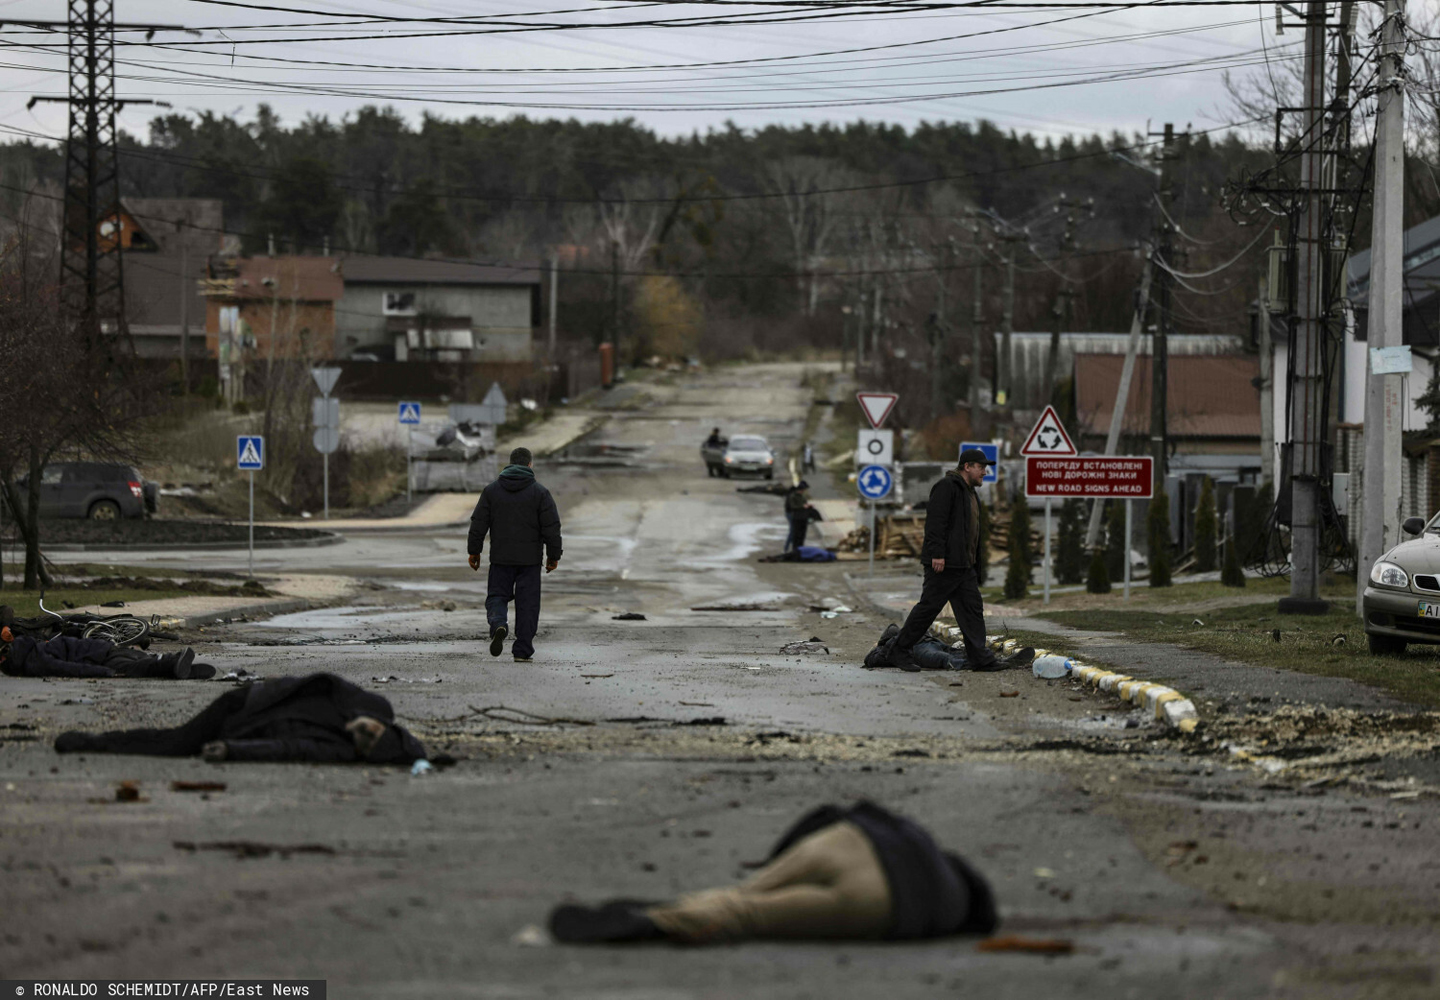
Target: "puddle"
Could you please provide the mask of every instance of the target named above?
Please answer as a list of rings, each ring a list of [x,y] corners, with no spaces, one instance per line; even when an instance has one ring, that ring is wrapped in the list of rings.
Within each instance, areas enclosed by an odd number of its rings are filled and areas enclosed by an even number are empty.
[[[640,465],[638,459],[651,450],[651,444],[627,444],[579,441],[551,456],[550,460],[561,464],[582,465],[594,467],[636,467]]]
[[[338,630],[352,630],[358,627],[424,621],[430,621],[439,616],[453,617],[453,613],[447,613],[436,610],[409,609],[405,610],[382,609],[354,606],[316,609],[277,616],[266,621],[253,623],[258,627],[315,631]]]
[[[693,560],[693,565],[714,567],[747,559],[765,547],[765,541],[782,545],[788,530],[786,526],[770,522],[744,523],[732,525],[726,533],[730,547],[723,552]]]

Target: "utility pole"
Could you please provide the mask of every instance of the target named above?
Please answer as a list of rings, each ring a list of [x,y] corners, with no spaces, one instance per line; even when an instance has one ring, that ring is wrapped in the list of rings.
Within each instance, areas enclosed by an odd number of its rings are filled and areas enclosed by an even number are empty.
[[[952,237],[938,248],[938,260],[935,315],[929,329],[931,352],[931,389],[930,409],[932,419],[938,418],[945,411],[944,400],[946,396],[947,368],[945,360],[948,355],[947,344],[949,329],[946,292],[954,250],[954,242]]]
[[[1014,302],[1015,245],[1028,240],[1028,235],[1023,231],[1019,233],[997,234],[997,238],[1005,245],[1003,260],[1005,266],[1002,293],[1001,342],[997,366],[997,388],[995,402],[997,406],[1011,405],[1011,360]]]
[[[1154,471],[1154,485],[1157,492],[1163,491],[1167,476],[1168,423],[1168,329],[1170,322],[1170,295],[1171,277],[1168,270],[1174,263],[1173,227],[1162,212],[1157,223],[1159,230],[1157,255],[1163,263],[1153,278],[1157,286],[1157,309],[1152,345],[1151,370],[1151,443]],[[1173,123],[1165,123],[1163,131],[1159,196],[1162,205],[1167,206],[1173,201],[1173,179],[1171,165],[1175,156],[1175,139]]]
[[[68,95],[31,97],[27,109],[40,102],[59,102],[69,106],[69,124],[65,148],[65,189],[62,225],[60,283],[64,307],[88,337],[98,340],[102,333],[123,334],[126,328],[123,297],[122,236],[120,212],[116,114],[125,104],[169,104],[148,100],[119,100],[116,95],[114,68],[114,0],[68,0],[67,20],[63,25],[67,32]],[[19,21],[6,17],[6,22],[44,28],[61,27],[56,21]],[[120,25],[152,32],[172,29],[171,25]]]
[[[1357,578],[1356,612],[1361,614],[1361,599],[1375,561],[1400,539],[1401,450],[1402,438],[1402,374],[1374,374],[1375,350],[1402,345],[1404,140],[1404,0],[1386,0],[1382,27],[1375,148],[1372,261],[1368,295],[1367,370],[1364,427],[1363,505]]]
[[[1275,457],[1274,418],[1273,349],[1269,300],[1268,276],[1262,272],[1259,283],[1257,320],[1258,328],[1259,379],[1261,432],[1261,467],[1260,484],[1275,484],[1274,465]]]
[[[558,252],[552,250],[550,265],[550,278],[548,324],[548,344],[547,361],[553,365],[556,350],[557,332],[558,288]]]
[[[190,389],[190,382],[188,369],[189,337],[189,310],[191,297],[194,293],[194,285],[188,274],[188,242],[185,238],[184,222],[176,223],[177,235],[180,243],[181,255],[180,278],[180,365],[183,396],[188,396]]]
[[[1045,368],[1044,384],[1049,402],[1053,402],[1059,371],[1062,326],[1068,322],[1070,305],[1076,293],[1062,285],[1052,309],[1053,328]],[[1062,193],[1055,206],[1056,213],[1063,209],[1066,213],[1064,233],[1059,242],[1059,249],[1073,251],[1079,247],[1075,237],[1075,209],[1089,207],[1093,217],[1093,198],[1084,203],[1070,198]],[[1058,268],[1062,282],[1069,284],[1063,264]]]
[[[619,352],[620,320],[618,241],[612,239],[610,243],[611,262],[611,341],[613,350]]]
[[[1329,605],[1318,596],[1321,511],[1318,492],[1321,481],[1321,435],[1325,420],[1323,375],[1324,263],[1329,249],[1321,202],[1324,160],[1325,35],[1327,4],[1321,0],[1307,2],[1302,84],[1304,89],[1300,184],[1304,198],[1296,244],[1296,317],[1291,343],[1290,427],[1291,481],[1291,592],[1277,604],[1280,613],[1323,614]]]

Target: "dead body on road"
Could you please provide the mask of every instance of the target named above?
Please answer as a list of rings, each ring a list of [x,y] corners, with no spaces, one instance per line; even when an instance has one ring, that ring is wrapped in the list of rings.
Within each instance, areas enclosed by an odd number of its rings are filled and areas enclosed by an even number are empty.
[[[34,677],[211,679],[216,673],[212,665],[194,662],[195,653],[189,646],[180,652],[158,655],[120,646],[107,639],[58,636],[44,641],[28,635],[12,636],[9,627],[0,629],[0,672],[13,676]]]
[[[993,894],[986,880],[959,856],[942,851],[922,826],[863,800],[852,808],[824,805],[801,818],[772,849],[767,864],[739,886],[690,893],[671,903],[651,904],[619,899],[593,908],[571,905],[558,906],[549,917],[555,939],[576,944],[667,939],[690,944],[731,942],[748,939],[909,939],[991,933],[998,923]]]
[[[975,489],[984,478],[987,466],[993,464],[980,449],[968,449],[960,455],[958,467],[949,471],[932,487],[927,504],[925,532],[921,552],[923,575],[922,594],[890,648],[889,663],[908,671],[920,670],[912,651],[946,603],[950,603],[962,633],[968,662],[977,670],[997,669],[995,653],[986,646],[983,606],[977,571],[980,555],[980,503]]]
[[[332,674],[321,673],[260,681],[227,691],[184,725],[169,729],[136,729],[93,734],[69,731],[56,738],[55,749],[61,753],[90,752],[176,757],[202,755],[209,761],[255,761],[368,762],[380,764],[408,764],[427,757],[424,745],[394,721],[393,709],[386,699]]]
[[[483,491],[472,516],[468,539],[468,563],[472,570],[478,571],[487,533],[491,541],[486,603],[491,655],[500,656],[508,630],[508,604],[515,601],[515,638],[511,651],[517,662],[529,662],[533,657],[541,600],[541,571],[542,555],[546,573],[556,570],[562,553],[561,525],[557,507],[549,491],[535,479],[530,450],[518,447],[511,452],[509,465]]]
[[[926,634],[911,648],[911,655],[921,669],[945,670],[966,670],[972,668],[963,644],[954,647],[933,636]],[[890,659],[890,648],[900,632],[900,627],[892,623],[882,633],[875,647],[866,654],[863,665],[868,669],[879,669],[894,666]],[[978,668],[984,670],[996,670],[1027,667],[1033,662],[1035,652],[1033,648],[1027,647],[1018,650],[1006,657],[994,659],[989,666]]]

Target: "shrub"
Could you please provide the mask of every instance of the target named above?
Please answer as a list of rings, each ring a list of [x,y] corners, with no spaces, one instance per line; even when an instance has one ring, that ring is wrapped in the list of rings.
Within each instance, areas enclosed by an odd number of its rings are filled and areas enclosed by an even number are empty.
[[[1004,596],[1008,599],[1021,599],[1027,596],[1032,573],[1030,541],[1029,537],[1030,527],[1028,508],[1023,496],[1012,502],[1011,509],[1009,552],[1009,565],[1004,585]]]
[[[1246,587],[1246,580],[1240,564],[1236,539],[1233,533],[1224,546],[1225,550],[1221,579],[1222,584],[1228,587]]]
[[[1076,584],[1081,582],[1084,576],[1085,566],[1083,543],[1083,501],[1076,499],[1068,499],[1061,505],[1058,530],[1058,547],[1056,565],[1057,580],[1062,584]]]
[[[1119,500],[1110,500],[1105,525],[1105,554],[1107,574],[1112,581],[1123,578],[1129,540],[1125,536],[1125,504],[1129,501]]]

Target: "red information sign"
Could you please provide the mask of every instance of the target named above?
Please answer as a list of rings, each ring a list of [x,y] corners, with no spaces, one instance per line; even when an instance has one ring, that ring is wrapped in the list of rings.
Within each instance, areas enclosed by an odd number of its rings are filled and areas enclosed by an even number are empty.
[[[1147,499],[1152,496],[1153,460],[1150,456],[1054,457],[1029,456],[1026,461],[1026,496],[1032,498],[1092,498]]]

